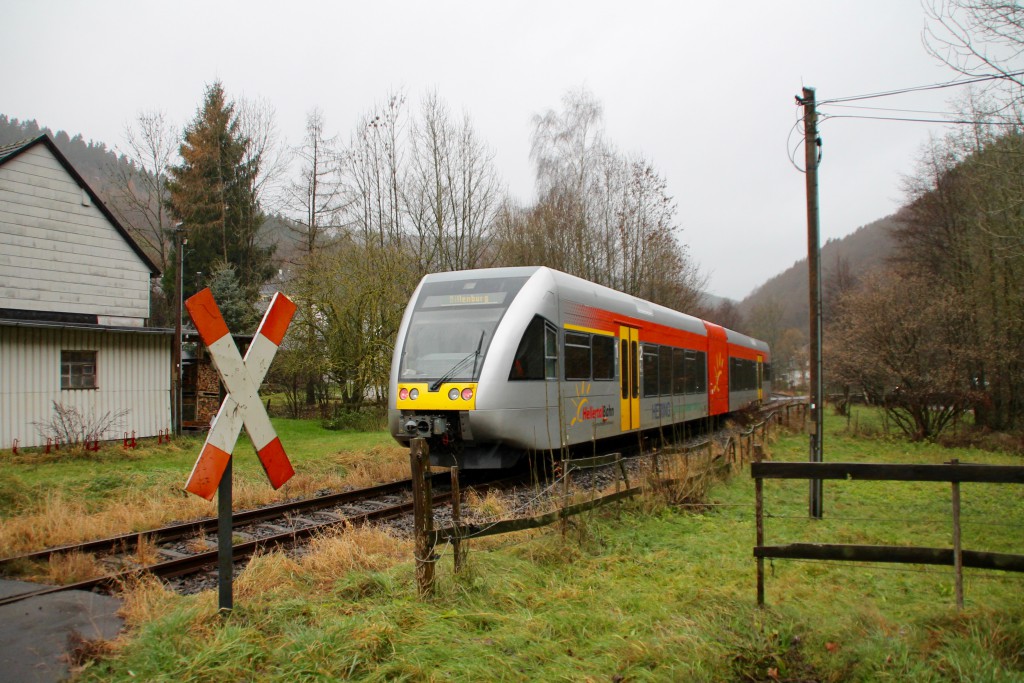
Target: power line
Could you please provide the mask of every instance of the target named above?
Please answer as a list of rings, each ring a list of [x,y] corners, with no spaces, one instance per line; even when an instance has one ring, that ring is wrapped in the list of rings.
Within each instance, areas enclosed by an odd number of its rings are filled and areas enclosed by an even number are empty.
[[[908,93],[948,88],[995,80],[1009,79],[1024,75],[1024,70],[1002,74],[993,74],[967,79],[911,87],[853,96],[835,98],[819,101],[818,105],[832,104],[836,103],[878,98]]]
[[[975,125],[1010,126],[1020,126],[1018,122],[989,121],[962,119],[931,119],[921,118],[899,117],[872,116],[866,115],[838,115],[822,114],[822,120],[848,118],[846,119],[853,119],[906,122],[925,123],[956,124]]]
[[[961,112],[907,109],[886,107],[875,107],[863,105],[834,104],[824,106],[829,106],[842,108],[875,111],[883,111],[903,113],[925,114],[941,116],[959,116]]]

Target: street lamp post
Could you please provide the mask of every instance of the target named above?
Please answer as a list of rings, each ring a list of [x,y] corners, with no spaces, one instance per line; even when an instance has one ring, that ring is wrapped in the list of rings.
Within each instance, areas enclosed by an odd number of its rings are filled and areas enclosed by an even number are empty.
[[[173,351],[174,358],[173,365],[172,389],[173,393],[172,398],[173,428],[175,435],[180,436],[182,432],[182,388],[183,370],[182,363],[183,327],[182,323],[183,309],[183,273],[184,245],[188,244],[185,235],[185,230],[180,224],[174,229],[177,251],[176,288],[176,308],[175,339]]]

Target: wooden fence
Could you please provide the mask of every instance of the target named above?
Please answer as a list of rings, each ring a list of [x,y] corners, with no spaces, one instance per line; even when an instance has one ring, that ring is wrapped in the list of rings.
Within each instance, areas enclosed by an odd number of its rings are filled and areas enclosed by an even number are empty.
[[[756,462],[751,465],[751,474],[755,481],[756,544],[753,554],[757,560],[757,599],[759,607],[764,605],[764,558],[902,563],[953,566],[954,572],[957,607],[963,609],[963,567],[1024,572],[1024,555],[964,550],[961,546],[960,519],[960,483],[1024,483],[1024,467],[975,464],[961,464],[955,461],[945,464],[881,464],[859,463]],[[817,480],[950,482],[952,494],[952,548],[935,548],[911,546],[893,546],[795,543],[782,545],[764,545],[763,479],[798,479]]]
[[[413,439],[410,448],[410,456],[415,502],[414,524],[416,572],[420,595],[433,592],[435,549],[440,544],[451,543],[456,573],[465,562],[465,540],[543,527],[562,521],[564,536],[568,518],[638,495],[646,487],[630,481],[625,459],[618,453],[594,457],[563,460],[560,465],[563,507],[542,514],[484,523],[460,523],[461,506],[458,491],[458,468],[452,468],[453,504],[453,525],[434,530],[427,462],[427,447],[424,439]],[[778,409],[743,433],[729,438],[716,454],[715,440],[708,439],[696,444],[674,450],[668,458],[688,457],[692,453],[706,454],[707,461],[733,471],[750,461],[768,439],[771,424],[790,426],[795,412],[801,424],[806,415],[806,403],[791,403]],[[614,492],[594,497],[586,501],[569,504],[570,475],[575,471],[614,466],[617,471]],[[659,487],[680,483],[679,479],[661,479],[665,453],[651,455],[651,477]]]

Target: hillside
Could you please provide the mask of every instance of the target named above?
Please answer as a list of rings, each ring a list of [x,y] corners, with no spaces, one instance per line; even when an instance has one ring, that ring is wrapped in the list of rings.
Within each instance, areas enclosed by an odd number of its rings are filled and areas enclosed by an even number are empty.
[[[834,283],[836,274],[843,263],[853,276],[859,279],[864,273],[883,264],[894,245],[891,230],[898,220],[896,215],[891,215],[858,228],[855,232],[843,238],[830,240],[821,248],[821,262],[823,295],[827,301],[829,288]],[[806,329],[809,314],[807,261],[805,257],[763,284],[741,302],[738,307],[743,316],[749,319],[751,311],[760,305],[773,301],[781,304],[783,311],[782,328],[792,327]]]
[[[83,177],[102,197],[108,183],[109,169],[119,163],[128,163],[100,141],[86,141],[81,134],[72,135],[62,130],[55,132],[45,126],[41,126],[34,120],[19,121],[0,113],[0,146],[35,137],[45,133],[52,138],[60,150]]]

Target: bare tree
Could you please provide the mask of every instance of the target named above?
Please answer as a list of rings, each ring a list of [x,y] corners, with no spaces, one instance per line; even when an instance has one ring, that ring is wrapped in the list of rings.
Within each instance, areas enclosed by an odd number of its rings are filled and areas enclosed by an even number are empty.
[[[109,204],[112,210],[163,272],[173,270],[172,247],[174,221],[167,207],[168,194],[167,189],[168,169],[176,158],[179,139],[174,126],[169,124],[163,111],[140,112],[134,121],[125,126],[124,136],[125,144],[115,150],[128,162],[111,165],[108,175],[113,199]],[[156,324],[169,324],[172,316],[174,291],[160,289],[159,283],[154,280],[152,322]]]
[[[300,243],[304,255],[315,251],[325,235],[337,234],[341,227],[341,212],[345,205],[345,197],[339,176],[340,154],[337,149],[336,137],[327,137],[324,130],[324,116],[318,108],[307,114],[305,136],[301,145],[294,150],[295,157],[300,161],[299,178],[288,185],[287,194],[289,207],[298,220],[291,225]]]
[[[910,203],[903,213],[901,226],[894,232],[898,248],[895,261],[902,270],[928,278],[938,288],[947,288],[960,294],[964,309],[965,323],[955,330],[960,339],[960,346],[974,351],[963,364],[964,378],[984,399],[975,406],[975,420],[992,429],[1013,428],[1024,415],[1024,364],[1017,355],[1006,351],[1024,345],[1024,214],[1024,136],[1017,132],[994,133],[984,127],[973,127],[932,142],[923,155],[917,175],[906,183]]]
[[[484,265],[490,233],[501,197],[501,188],[493,164],[493,153],[479,141],[467,116],[458,124],[454,123],[447,107],[434,92],[424,99],[420,119],[413,121],[410,131],[411,144],[410,167],[405,198],[406,210],[420,243],[420,261],[426,270],[458,270]]]
[[[1014,100],[1020,100],[1024,77],[1021,71],[1024,66],[1024,7],[1017,3],[1004,0],[922,0],[928,22],[923,34],[925,47],[933,56],[960,73],[969,76],[985,76],[998,73],[1003,81],[994,85],[1008,86]]]
[[[675,224],[676,204],[667,193],[667,183],[650,162],[639,156],[622,156],[604,140],[601,105],[587,90],[566,93],[561,111],[551,110],[534,117],[531,157],[537,168],[538,202],[519,223],[519,233],[502,232],[503,240],[514,242],[503,246],[503,255],[516,261],[525,258],[684,311],[697,306],[703,280],[679,238],[680,228]]]
[[[832,383],[858,387],[872,400],[883,406],[887,413],[908,436],[915,440],[934,439],[959,414],[976,403],[978,397],[967,378],[967,361],[971,350],[962,346],[958,331],[968,323],[961,294],[930,279],[893,270],[885,273],[874,272],[866,276],[861,287],[843,297],[837,321],[826,338],[825,354],[827,374]]]
[[[116,199],[112,206],[161,269],[167,270],[170,250],[170,231],[174,225],[166,207],[167,192],[166,187],[168,169],[175,157],[179,139],[173,126],[169,125],[163,112],[151,111],[139,113],[134,122],[126,125],[124,132],[125,146],[114,148],[129,164],[115,164],[111,169],[111,179]]]
[[[406,120],[404,94],[397,93],[389,96],[386,102],[375,106],[361,118],[349,145],[342,158],[342,181],[352,200],[346,208],[346,222],[366,244],[374,243],[380,250],[389,245],[400,245],[405,235],[402,200],[405,169],[404,164],[405,148],[403,137]]]

